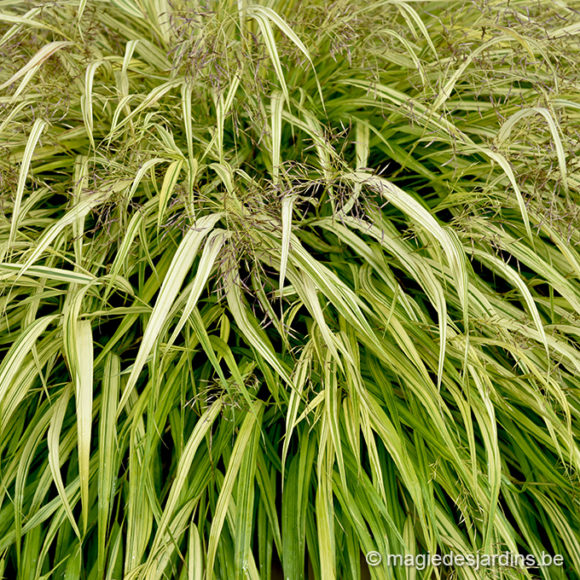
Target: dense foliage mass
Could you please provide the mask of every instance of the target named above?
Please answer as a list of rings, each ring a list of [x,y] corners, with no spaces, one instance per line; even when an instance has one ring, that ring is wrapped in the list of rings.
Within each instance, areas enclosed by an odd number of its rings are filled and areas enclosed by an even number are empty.
[[[580,276],[578,201],[580,182],[580,13],[571,0],[408,1],[238,0],[1,0],[0,7],[0,568],[5,578],[138,579],[344,578],[575,578],[580,568],[579,476]],[[562,554],[565,566],[540,569],[411,569],[364,563],[368,553]]]

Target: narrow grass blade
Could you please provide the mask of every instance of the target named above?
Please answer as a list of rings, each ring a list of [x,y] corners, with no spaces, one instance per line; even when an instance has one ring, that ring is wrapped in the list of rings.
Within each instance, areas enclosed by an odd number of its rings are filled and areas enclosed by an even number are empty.
[[[37,118],[32,128],[21,163],[16,194],[13,210],[9,237],[8,244],[9,248],[14,239],[19,222],[21,218],[20,212],[26,181],[34,151],[42,133],[46,126],[46,122]]]

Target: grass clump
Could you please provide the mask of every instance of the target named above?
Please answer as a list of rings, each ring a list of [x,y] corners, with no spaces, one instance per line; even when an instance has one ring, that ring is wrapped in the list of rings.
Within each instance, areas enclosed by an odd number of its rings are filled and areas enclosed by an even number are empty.
[[[0,182],[2,215],[0,221],[0,567],[5,578],[277,578],[407,578],[407,568],[364,564],[364,553],[561,554],[566,564],[547,568],[427,568],[416,573],[426,578],[574,578],[580,569],[578,452],[580,271],[578,223],[580,88],[577,68],[579,19],[572,2],[429,2],[379,1],[365,7],[350,1],[197,2],[149,0],[0,2]]]

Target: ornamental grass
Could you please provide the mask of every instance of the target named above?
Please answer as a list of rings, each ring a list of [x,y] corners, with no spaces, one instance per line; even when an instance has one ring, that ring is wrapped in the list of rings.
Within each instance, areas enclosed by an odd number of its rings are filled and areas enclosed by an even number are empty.
[[[0,0],[0,576],[9,579],[148,579],[242,580],[578,578],[580,573],[579,503],[580,321],[579,195],[580,185],[580,6],[571,0],[413,1],[296,0]],[[559,554],[565,565],[542,568],[405,567],[388,565],[387,554]],[[371,551],[384,561],[365,563]]]

